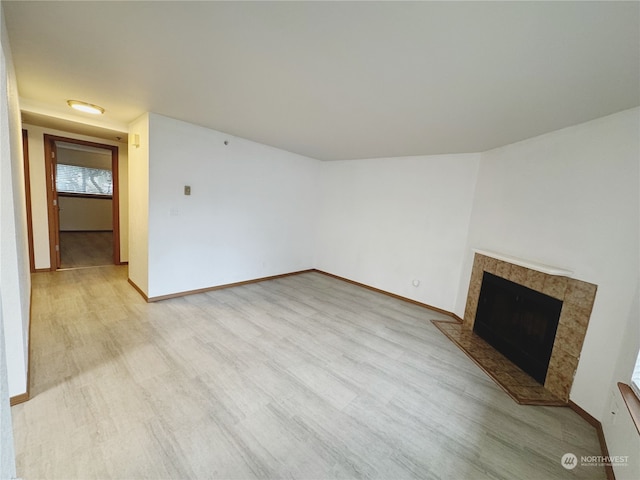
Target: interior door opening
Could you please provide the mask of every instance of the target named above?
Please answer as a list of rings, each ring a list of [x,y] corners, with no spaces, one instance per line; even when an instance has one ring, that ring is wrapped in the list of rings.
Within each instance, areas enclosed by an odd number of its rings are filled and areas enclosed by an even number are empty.
[[[118,188],[118,147],[45,134],[45,154],[47,170],[47,191],[49,207],[49,227],[51,270],[95,266],[120,263],[119,193]]]

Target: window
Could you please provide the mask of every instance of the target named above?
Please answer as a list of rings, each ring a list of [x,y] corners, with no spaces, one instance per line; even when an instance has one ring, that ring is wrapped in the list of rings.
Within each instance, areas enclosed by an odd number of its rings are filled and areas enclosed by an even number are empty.
[[[639,352],[634,369],[632,375],[631,383],[631,387],[640,400],[640,352]]]
[[[72,165],[61,164],[57,164],[56,169],[56,188],[58,192],[63,193],[103,196],[112,196],[113,190],[113,184],[112,173],[110,170]]]
[[[640,434],[640,352],[639,352],[632,375],[630,385],[620,382],[618,384],[622,397],[625,403],[638,432]]]

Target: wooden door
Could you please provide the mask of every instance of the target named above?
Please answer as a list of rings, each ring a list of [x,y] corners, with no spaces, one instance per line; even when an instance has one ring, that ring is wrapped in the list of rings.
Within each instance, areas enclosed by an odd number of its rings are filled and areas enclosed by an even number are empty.
[[[45,166],[47,185],[47,196],[49,219],[50,259],[50,270],[54,271],[61,267],[60,249],[59,220],[59,208],[56,184],[56,160],[57,152],[54,138],[46,134],[44,136],[45,158]]]

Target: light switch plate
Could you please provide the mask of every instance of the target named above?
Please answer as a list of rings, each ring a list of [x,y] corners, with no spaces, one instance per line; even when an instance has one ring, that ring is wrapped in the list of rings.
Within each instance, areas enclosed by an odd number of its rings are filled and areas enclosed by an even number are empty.
[[[184,195],[191,195],[191,187],[187,185],[185,185],[184,188]]]

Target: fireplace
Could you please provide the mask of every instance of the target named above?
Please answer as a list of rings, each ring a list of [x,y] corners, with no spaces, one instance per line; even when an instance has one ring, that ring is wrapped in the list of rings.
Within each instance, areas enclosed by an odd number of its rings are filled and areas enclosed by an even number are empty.
[[[563,302],[557,299],[484,271],[473,331],[542,385],[544,384],[551,356]]]
[[[563,401],[568,401],[573,380],[578,364],[596,294],[597,285],[573,278],[573,272],[488,251],[476,250],[462,326],[463,331],[472,332],[477,336],[481,335],[478,329],[482,330],[484,326],[475,327],[476,321],[483,323],[484,311],[501,310],[499,300],[494,300],[494,306],[486,306],[479,301],[485,275],[489,274],[500,283],[509,282],[558,301],[560,305],[559,317],[555,326],[547,326],[542,337],[551,338],[551,332],[555,330],[545,375],[542,370],[529,372],[531,381],[541,382],[544,389]],[[525,370],[516,359],[504,360],[518,366],[520,371]],[[530,318],[538,316],[535,306],[529,313]],[[501,351],[499,346],[491,345],[496,350]],[[506,321],[502,320],[503,328]],[[539,307],[543,310],[548,307]]]

